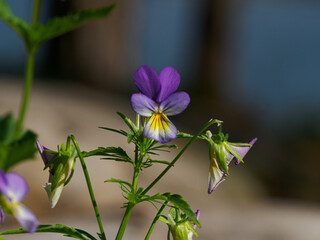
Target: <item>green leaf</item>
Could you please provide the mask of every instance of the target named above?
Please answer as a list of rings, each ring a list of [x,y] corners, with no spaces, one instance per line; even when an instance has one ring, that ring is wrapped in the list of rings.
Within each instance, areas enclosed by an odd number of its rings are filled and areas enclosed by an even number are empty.
[[[34,27],[33,36],[34,41],[38,44],[40,44],[47,40],[57,37],[63,34],[71,31],[79,27],[86,22],[90,20],[103,18],[109,15],[109,14],[114,8],[116,4],[112,4],[112,5],[100,8],[95,9],[91,9],[85,10],[70,14],[66,16],[60,17],[56,17],[51,20],[45,25],[40,24]]]
[[[110,131],[118,133],[122,135],[127,136],[128,133],[123,130],[120,129],[120,130],[115,129],[111,128],[103,127],[99,127],[99,128]]]
[[[196,219],[196,215],[195,214],[191,209],[189,204],[184,200],[183,199],[181,195],[176,194],[164,193],[166,194],[162,194],[167,197],[167,201],[168,201],[183,212],[184,212],[189,219],[200,228],[201,226],[200,222]]]
[[[9,113],[0,119],[0,142],[5,143],[3,144],[8,144],[13,141],[15,132],[16,124],[16,122],[11,113]]]
[[[124,150],[120,147],[105,147],[107,148],[102,147],[98,147],[98,149],[93,150],[89,152],[82,152],[83,156],[83,157],[100,156],[104,156],[106,157],[101,159],[106,160],[111,160],[125,162],[133,163],[133,162],[129,156],[127,154],[125,150]]]
[[[21,138],[12,142],[8,145],[0,143],[0,167],[5,171],[17,164],[28,159],[30,159],[34,158],[34,155],[36,151],[36,147],[35,143],[37,138],[37,135],[33,132],[29,130],[29,131],[25,132]]]
[[[7,24],[23,39],[26,44],[27,47],[30,47],[31,41],[31,27],[28,23],[21,19],[17,17],[12,13],[8,3],[3,0],[0,0],[0,19],[1,19]]]
[[[171,203],[177,208],[184,212],[189,219],[200,228],[201,227],[200,222],[196,219],[196,215],[195,214],[191,209],[189,204],[184,200],[183,199],[181,195],[168,193],[163,193],[165,194],[157,194],[153,196],[147,196],[147,195],[140,197],[140,201],[138,202],[146,201],[163,200],[167,201]]]
[[[111,178],[111,179],[104,181],[106,182],[119,183],[121,185],[126,185],[131,189],[132,189],[132,185],[128,182],[124,181],[125,180]]]
[[[88,240],[83,235],[88,236],[86,237],[90,236],[92,237],[88,237],[92,240],[96,240],[94,237],[82,230],[74,229],[76,228],[66,226],[61,224],[58,224],[54,225],[40,225],[36,231],[36,232],[41,233],[60,233],[64,235],[64,236],[71,237],[77,239],[84,240]],[[21,229],[6,231],[0,234],[3,235],[20,234],[27,233],[24,229],[20,228]]]
[[[116,113],[124,120],[124,121],[130,129],[132,132],[137,133],[139,129],[138,128],[131,120],[131,119],[127,117],[123,114],[119,112]]]

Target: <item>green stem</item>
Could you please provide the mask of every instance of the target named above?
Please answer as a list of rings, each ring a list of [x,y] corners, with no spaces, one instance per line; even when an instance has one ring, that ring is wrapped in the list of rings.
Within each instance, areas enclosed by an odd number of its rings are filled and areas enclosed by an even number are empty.
[[[36,26],[38,23],[39,16],[41,3],[41,0],[35,0],[34,5],[32,19],[32,23],[31,21],[32,26]]]
[[[134,207],[137,204],[134,202],[129,202],[127,206],[126,211],[124,215],[120,226],[116,237],[116,240],[121,240],[123,236],[125,231],[132,212]],[[138,149],[138,148],[136,145],[135,152],[135,163],[133,176],[132,185],[132,189],[131,193],[134,194],[136,194],[137,187],[138,183],[138,179],[140,170],[140,166],[142,159],[142,157],[139,158]]]
[[[38,50],[38,46],[34,45],[30,45],[26,43],[28,56],[26,68],[25,73],[25,78],[23,94],[21,102],[19,114],[15,131],[15,138],[19,138],[22,132],[25,119],[29,103],[32,86],[32,85],[34,74],[35,57]],[[38,24],[39,14],[40,10],[41,0],[35,0],[34,5],[32,17],[32,23],[31,23],[33,27],[37,25]]]
[[[81,164],[85,177],[87,185],[92,203],[96,217],[99,227],[102,240],[106,240],[106,238],[104,230],[100,216],[99,210],[97,205],[92,187],[91,181],[89,175],[85,162],[82,156],[82,154],[75,138],[72,134],[71,137],[70,135],[71,139],[72,140],[77,151],[79,160],[80,160]]]
[[[163,176],[170,170],[170,168],[174,166],[174,165],[177,161],[187,149],[191,144],[192,142],[196,140],[198,136],[210,126],[213,124],[219,122],[216,120],[211,120],[203,126],[189,141],[185,146],[178,154],[174,159],[163,171],[141,194],[141,195],[145,195]]]
[[[149,229],[145,238],[145,240],[148,240],[149,239],[152,232],[155,226],[155,225],[160,217],[162,213],[168,202],[169,201],[165,201],[161,208],[159,210],[152,223]]]
[[[16,138],[19,138],[22,132],[25,118],[29,103],[31,90],[32,88],[32,84],[34,72],[34,67],[36,51],[32,51],[28,53],[28,55],[27,64],[25,74],[25,78],[23,94],[21,103],[19,115],[16,128],[15,135]]]
[[[121,240],[123,236],[127,225],[131,215],[133,209],[135,205],[136,204],[132,203],[129,202],[127,206],[126,211],[123,218],[119,229],[115,240]]]

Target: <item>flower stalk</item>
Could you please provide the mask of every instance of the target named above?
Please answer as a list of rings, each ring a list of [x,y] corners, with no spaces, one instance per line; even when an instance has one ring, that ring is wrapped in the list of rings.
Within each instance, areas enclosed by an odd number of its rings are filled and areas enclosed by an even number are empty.
[[[105,232],[103,227],[99,211],[95,198],[91,182],[87,168],[81,152],[76,140],[74,136],[72,134],[70,137],[75,147],[83,170],[87,185],[89,193],[92,203],[96,217],[98,224],[100,230],[101,240],[106,240]]]

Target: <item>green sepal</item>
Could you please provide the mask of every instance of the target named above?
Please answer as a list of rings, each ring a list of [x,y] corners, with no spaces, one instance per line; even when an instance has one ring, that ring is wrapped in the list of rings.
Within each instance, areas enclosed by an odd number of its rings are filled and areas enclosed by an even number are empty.
[[[192,138],[193,136],[193,135],[186,133],[178,131],[177,134],[177,138]]]
[[[232,146],[249,147],[253,146],[252,145],[247,143],[235,143],[231,142],[233,143],[228,142],[228,144],[230,144]]]
[[[186,224],[187,224],[187,228],[198,238],[199,237],[198,234],[189,221],[187,221]]]
[[[229,152],[243,163],[244,163],[243,159],[241,157],[238,153],[239,152],[235,151],[233,147],[227,142],[225,142],[224,145],[225,147]]]
[[[64,235],[65,236],[77,239],[84,240],[89,240],[85,237],[89,237],[89,239],[93,240],[98,240],[95,238],[90,234],[83,230],[77,229],[60,224],[55,224],[57,225],[41,225],[37,228],[36,232],[41,233],[60,233]],[[16,230],[11,230],[3,232],[0,234],[3,235],[22,234],[27,233],[24,229],[21,228]]]
[[[51,185],[51,191],[52,191],[61,184],[61,178],[63,174],[66,174],[66,171],[68,167],[68,162],[69,158],[65,156],[60,156],[55,159],[54,170],[54,174],[52,178]],[[64,182],[63,183],[64,185]]]
[[[158,220],[166,224],[169,224],[169,222],[167,218],[167,217],[161,215]]]
[[[214,148],[215,154],[218,164],[222,171],[223,171],[227,174],[229,174],[227,164],[225,159],[224,144],[222,143],[218,143],[220,144],[212,143],[214,144]]]

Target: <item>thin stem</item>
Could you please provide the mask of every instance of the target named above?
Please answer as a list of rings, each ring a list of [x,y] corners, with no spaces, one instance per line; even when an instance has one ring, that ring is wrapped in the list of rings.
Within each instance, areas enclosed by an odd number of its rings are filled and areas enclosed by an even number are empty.
[[[145,238],[145,240],[148,240],[149,239],[152,232],[155,226],[155,225],[159,219],[164,209],[167,205],[168,201],[165,201],[161,208],[159,210],[152,223],[149,229]]]
[[[128,203],[126,210],[126,211],[123,218],[119,229],[115,240],[121,240],[123,236],[127,225],[131,215],[133,209],[135,205],[136,204],[130,203]]]
[[[19,138],[22,132],[25,118],[29,103],[31,90],[32,88],[32,84],[34,72],[34,67],[36,51],[33,51],[28,54],[27,64],[25,74],[25,80],[24,85],[23,96],[21,102],[19,115],[16,128],[15,135],[16,138]]]
[[[116,237],[116,240],[121,240],[123,236],[127,226],[129,220],[135,204],[134,202],[129,202],[127,206],[126,211],[124,215],[120,226]],[[139,172],[139,165],[137,168],[137,166],[139,163],[135,166],[132,183],[132,193],[135,194],[136,192],[138,182]],[[135,162],[137,163],[138,161],[136,160]]]
[[[41,0],[35,0],[34,5],[32,19],[32,23],[31,21],[32,26],[36,26],[38,23],[40,8],[41,4]]]
[[[32,85],[34,74],[35,57],[38,50],[38,46],[34,45],[30,45],[26,43],[28,56],[27,61],[27,63],[25,73],[25,78],[23,94],[21,102],[19,114],[15,131],[15,138],[19,138],[22,132],[25,119],[29,103],[31,90],[32,89]],[[31,23],[33,27],[37,25],[38,23],[40,8],[41,4],[41,0],[35,0],[34,5],[32,17],[32,23]]]
[[[189,141],[185,146],[178,154],[170,164],[164,169],[162,173],[160,173],[158,177],[140,194],[142,195],[146,194],[166,173],[170,170],[170,168],[174,166],[174,165],[177,161],[187,149],[191,144],[192,142],[196,140],[198,136],[210,126],[215,123],[217,123],[217,120],[211,120],[203,126]]]
[[[70,135],[71,139],[72,140],[77,151],[79,160],[80,160],[81,164],[85,177],[87,185],[92,203],[96,217],[99,227],[102,240],[106,240],[106,238],[104,230],[100,216],[99,210],[97,205],[92,187],[91,181],[89,175],[85,162],[82,156],[82,154],[75,138],[72,134],[71,137]]]
[[[128,204],[124,215],[120,226],[116,237],[116,240],[121,240],[123,236],[125,231],[132,212],[134,207],[137,204],[134,202],[129,202]],[[143,157],[140,154],[140,158],[138,153],[139,149],[137,145],[135,148],[135,161],[133,177],[132,182],[132,188],[131,192],[132,194],[136,194],[137,187],[140,170],[140,165]]]

